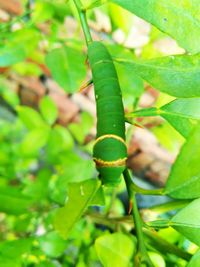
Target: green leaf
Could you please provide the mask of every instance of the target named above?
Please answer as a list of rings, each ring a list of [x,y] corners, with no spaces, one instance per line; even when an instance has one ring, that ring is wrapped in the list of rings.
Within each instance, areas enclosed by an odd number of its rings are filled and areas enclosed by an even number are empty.
[[[110,18],[111,18],[113,23],[116,27],[121,29],[126,33],[128,34],[134,22],[134,15],[133,15],[127,11],[123,9],[117,5],[111,3],[108,5]]]
[[[57,107],[55,103],[50,97],[46,96],[44,97],[43,97],[39,104],[41,113],[46,122],[50,125],[52,125],[55,121],[56,120],[58,115],[58,111]]]
[[[132,109],[133,101],[137,100],[141,95],[144,91],[144,85],[143,81],[135,72],[135,71],[125,64],[115,64],[119,81],[123,96],[123,98],[125,105],[130,104]],[[109,45],[108,48],[114,59],[117,55],[117,57],[129,60],[135,58],[135,56],[133,52],[127,49],[124,49],[124,47],[120,45],[114,45]]]
[[[72,149],[74,144],[73,138],[67,129],[59,125],[56,125],[55,127],[51,129],[46,149],[48,156],[48,160],[51,161],[55,162],[56,158],[58,161],[58,156],[60,153],[68,151]]]
[[[94,163],[91,159],[87,160],[82,157],[78,156],[76,153],[68,151],[67,154],[67,158],[66,156],[66,152],[65,152],[61,155],[57,154],[57,159],[61,167],[60,170],[58,168],[58,178],[56,182],[55,181],[56,185],[52,188],[51,199],[57,203],[64,205],[66,197],[67,189],[69,183],[80,182],[84,181],[92,177],[92,176],[94,172]]]
[[[104,192],[102,188],[103,187],[99,187],[99,188],[92,199],[91,200],[89,204],[89,205],[94,206],[105,206],[105,199]]]
[[[99,181],[95,179],[91,179],[83,182],[70,184],[68,190],[68,199],[66,204],[64,207],[57,209],[54,219],[54,226],[55,228],[62,237],[66,239],[68,236],[75,223],[79,220],[81,216],[88,206],[90,202],[94,196],[99,186]]]
[[[78,91],[82,81],[84,80],[86,73],[86,68],[84,64],[85,57],[81,51],[73,47],[67,47],[57,48],[51,51],[46,57],[46,61],[47,65],[51,72],[53,77],[58,84],[67,92],[71,93],[77,91]]]
[[[0,211],[3,212],[10,214],[14,214],[15,215],[27,213],[29,208],[32,204],[32,199],[24,195],[18,190],[9,186],[10,187],[1,187],[0,190]]]
[[[79,143],[83,143],[87,134],[89,134],[89,132],[93,125],[93,122],[94,120],[92,115],[86,112],[82,112],[81,115],[81,121],[77,123],[71,123],[68,127],[73,136],[74,136]],[[81,128],[81,132],[80,130]]]
[[[181,233],[187,238],[191,241],[200,246],[200,211],[199,213],[200,207],[200,199],[197,199],[191,202],[191,203],[181,210],[171,219],[170,224],[173,228]]]
[[[193,256],[189,262],[187,266],[188,267],[196,267],[200,266],[200,250],[198,250]]]
[[[19,117],[26,127],[30,130],[32,130],[36,128],[40,128],[46,126],[46,125],[44,121],[38,112],[33,109],[29,107],[23,106],[18,106],[17,109]]]
[[[159,254],[155,252],[152,251],[148,252],[148,254],[150,258],[150,259],[152,262],[154,267],[166,267],[166,266],[165,262],[163,258],[160,254]]]
[[[86,3],[84,4],[85,10],[86,10],[95,8],[100,6],[108,2],[110,0],[87,0],[85,1]]]
[[[2,257],[0,255],[0,267],[21,267],[21,265],[20,261],[16,259],[14,263],[12,258],[12,260],[10,259],[6,259],[8,258]]]
[[[165,190],[165,194],[166,194],[174,198],[181,199],[190,199],[200,197],[200,167],[199,163],[200,153],[199,139],[200,133],[200,123],[187,140],[183,146],[175,162],[172,167],[169,177],[166,184]]]
[[[20,46],[24,49],[26,56],[26,57],[30,57],[31,54],[35,49],[38,45],[40,37],[40,35],[39,31],[38,31],[33,28],[29,28],[31,27],[27,28],[23,28],[10,33],[10,38],[8,38],[8,42],[14,46]]]
[[[188,98],[186,99],[176,99],[169,103],[159,108],[150,108],[142,109],[132,113],[128,114],[127,113],[127,118],[133,117],[154,116],[159,115],[166,119],[178,132],[186,138],[190,135],[195,126],[197,125],[200,120],[200,98]]]
[[[31,238],[26,238],[28,239],[23,238],[19,238],[21,239],[10,241],[5,241],[0,243],[0,246],[1,256],[7,258],[7,259],[11,259],[15,261],[15,260],[21,256],[26,253],[29,253],[33,242],[33,239]]]
[[[160,108],[160,115],[164,118],[181,134],[185,137],[189,137],[191,133],[194,128],[198,123],[200,120],[200,98],[190,98],[186,99],[177,99],[167,104]]]
[[[200,97],[200,54],[195,55],[186,55],[168,56],[154,59],[146,60],[122,60],[118,59],[117,62],[124,64],[145,80],[151,85],[157,89],[170,95],[178,97],[182,97],[186,98],[193,97]]]
[[[49,135],[49,131],[51,130],[47,127],[43,127],[41,128],[37,128],[29,132],[25,137],[23,141],[20,146],[20,152],[25,156],[34,156],[38,154],[39,150],[43,147],[44,147],[47,142]]]
[[[25,52],[22,46],[11,46],[11,45],[9,46],[1,47],[0,50],[0,67],[4,67],[9,66],[24,60],[26,56]]]
[[[41,169],[38,173],[36,178],[34,179],[32,179],[28,178],[28,182],[27,180],[26,185],[23,191],[24,194],[30,197],[35,200],[35,199],[37,200],[46,198],[48,194],[48,184],[52,175],[50,170],[46,169]]]
[[[118,233],[104,235],[96,239],[95,243],[95,247],[97,252],[97,254],[103,266],[109,267],[118,266],[122,267],[126,267],[130,266],[130,263],[132,255],[134,251],[134,244],[130,238],[122,233],[118,232]]]
[[[62,255],[66,248],[67,243],[65,242],[67,241],[63,240],[54,230],[54,232],[50,232],[45,235],[38,238],[39,243],[42,250],[47,256],[52,257],[58,257]]]
[[[23,61],[25,62],[21,62],[16,64],[12,66],[12,70],[23,76],[40,76],[42,74],[42,70],[41,69],[37,64],[31,62]]]
[[[160,30],[168,34],[172,37],[178,42],[180,46],[193,53],[196,53],[200,51],[199,42],[200,44],[200,18],[199,13],[195,10],[199,9],[199,0],[181,0],[183,1],[175,0],[170,1],[166,0],[159,0],[161,1],[153,0],[136,0],[132,1],[128,0],[113,0],[111,1],[119,5],[154,25]]]
[[[52,19],[52,18],[54,14],[54,10],[53,5],[49,2],[36,2],[34,8],[32,15],[32,19],[34,23],[39,23],[44,22],[48,20]]]

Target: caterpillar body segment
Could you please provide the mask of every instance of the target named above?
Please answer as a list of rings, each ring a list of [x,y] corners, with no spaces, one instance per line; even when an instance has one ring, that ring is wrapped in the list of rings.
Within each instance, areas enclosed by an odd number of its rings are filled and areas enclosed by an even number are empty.
[[[97,116],[97,133],[96,140],[93,151],[93,157],[96,164],[96,167],[99,172],[102,183],[111,186],[117,185],[120,181],[120,177],[126,166],[127,152],[125,141],[125,131],[124,110],[122,100],[121,92],[116,71],[109,52],[103,44],[99,42],[91,42],[88,47],[88,57],[92,72],[95,93]]]

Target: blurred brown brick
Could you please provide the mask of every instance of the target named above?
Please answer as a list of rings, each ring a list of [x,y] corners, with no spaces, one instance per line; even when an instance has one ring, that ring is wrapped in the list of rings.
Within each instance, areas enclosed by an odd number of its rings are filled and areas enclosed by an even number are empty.
[[[53,99],[56,104],[58,108],[58,114],[59,112],[58,119],[58,123],[59,123],[63,125],[68,125],[66,124],[73,120],[74,117],[78,114],[79,110],[78,106],[70,99],[62,94],[57,93],[53,92],[50,92],[49,96]]]
[[[0,8],[11,14],[17,15],[21,15],[23,12],[23,8],[21,2],[18,0],[7,0],[9,1],[4,0],[0,0]]]
[[[154,161],[154,157],[151,155],[150,155],[142,152],[137,155],[129,158],[127,163],[129,167],[135,171],[139,171],[139,170],[148,168],[149,165]]]

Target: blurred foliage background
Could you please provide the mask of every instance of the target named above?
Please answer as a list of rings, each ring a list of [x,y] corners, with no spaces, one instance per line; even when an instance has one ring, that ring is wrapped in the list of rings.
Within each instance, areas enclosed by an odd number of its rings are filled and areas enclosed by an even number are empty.
[[[0,6],[0,125],[0,266],[5,267],[33,266],[44,267],[74,266],[78,267],[91,266],[133,266],[133,257],[136,247],[133,224],[128,213],[128,202],[123,180],[118,189],[98,189],[97,174],[91,155],[95,134],[95,104],[92,85],[78,92],[91,77],[87,61],[87,51],[78,19],[78,15],[72,1],[56,0],[37,0],[33,1],[21,0],[0,1]],[[102,5],[103,1],[88,0],[83,3],[89,8],[88,17],[93,39],[104,41],[113,57],[127,59],[140,57],[145,59],[156,58],[160,56],[184,53],[184,49],[180,48],[174,40],[146,22],[113,3]],[[127,126],[128,146],[129,157],[128,166],[134,171],[138,184],[148,188],[156,188],[164,185],[176,156],[184,139],[169,123],[160,117],[143,117],[136,120],[138,127]],[[164,93],[160,93],[145,82],[132,70],[121,64],[116,64],[126,112],[134,111],[138,108],[162,106],[175,98]],[[169,252],[163,254],[163,248],[147,235],[145,237],[150,257],[156,266],[186,266],[187,253],[194,253],[198,247],[171,228],[158,231],[157,235],[172,245],[177,245],[180,250],[185,252],[179,257]],[[143,217],[147,220],[158,218],[169,218],[174,211],[163,213],[163,208],[149,209],[151,206],[169,201],[167,197],[139,196],[138,198]],[[83,189],[83,198],[78,194]],[[67,210],[65,204],[69,198]],[[59,228],[61,235],[55,230]]]

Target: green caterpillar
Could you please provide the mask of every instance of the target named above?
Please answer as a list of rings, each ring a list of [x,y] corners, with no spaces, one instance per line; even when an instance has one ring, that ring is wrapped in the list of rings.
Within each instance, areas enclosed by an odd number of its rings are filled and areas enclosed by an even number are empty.
[[[116,71],[109,52],[103,44],[99,42],[91,42],[88,47],[88,57],[92,72],[95,93],[97,116],[97,135],[93,150],[93,158],[96,164],[96,167],[99,172],[102,183],[111,186],[117,185],[120,181],[120,177],[126,166],[127,150],[125,140],[125,131],[124,110],[122,100],[121,92]]]

